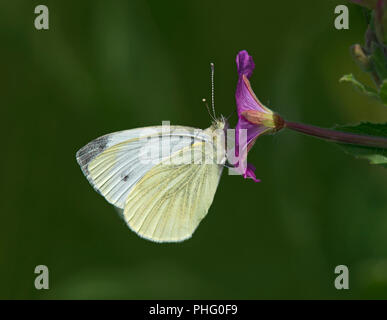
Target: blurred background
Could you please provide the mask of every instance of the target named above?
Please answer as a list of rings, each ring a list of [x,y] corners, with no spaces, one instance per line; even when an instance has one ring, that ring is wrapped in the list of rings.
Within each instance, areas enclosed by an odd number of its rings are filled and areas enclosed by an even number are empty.
[[[200,99],[210,97],[210,61],[215,63],[215,95],[217,113],[231,117],[231,126],[236,124],[234,92],[237,80],[235,57],[239,50],[246,49],[254,58],[256,66],[251,83],[261,101],[290,120],[328,127],[367,120],[377,122],[387,121],[387,109],[357,92],[349,85],[337,82],[342,75],[352,72],[361,80],[371,84],[351,59],[349,48],[353,43],[362,43],[366,24],[360,8],[341,0],[253,1],[160,1],[156,0],[74,1],[17,1],[1,1],[0,8],[1,69],[0,90],[2,145],[1,149],[0,298],[27,299],[320,299],[387,298],[387,227],[386,170],[345,154],[337,146],[292,132],[262,137],[249,154],[249,161],[257,167],[256,173],[261,183],[224,173],[210,211],[190,240],[181,243],[161,245],[144,240],[129,230],[112,207],[88,184],[75,159],[76,151],[94,138],[116,131],[150,125],[160,125],[163,119],[175,124],[204,128],[210,126],[210,118]],[[350,10],[350,30],[335,30],[334,25],[334,7],[345,2]],[[49,266],[50,289],[37,291],[34,286],[34,267],[41,264]],[[34,28],[34,7],[43,3],[49,7],[49,30],[39,31]],[[349,290],[336,290],[334,268],[341,263],[349,267]]]

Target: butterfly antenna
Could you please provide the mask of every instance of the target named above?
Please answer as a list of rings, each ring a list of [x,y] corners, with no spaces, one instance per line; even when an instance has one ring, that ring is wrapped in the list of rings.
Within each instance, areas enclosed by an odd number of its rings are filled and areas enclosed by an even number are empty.
[[[211,69],[211,100],[213,115],[213,116],[216,120],[215,106],[214,97],[214,63],[210,63]]]
[[[208,113],[213,121],[214,120],[215,120],[213,116],[210,111],[210,109],[207,102],[205,98],[203,98],[202,101],[205,105],[207,109]]]

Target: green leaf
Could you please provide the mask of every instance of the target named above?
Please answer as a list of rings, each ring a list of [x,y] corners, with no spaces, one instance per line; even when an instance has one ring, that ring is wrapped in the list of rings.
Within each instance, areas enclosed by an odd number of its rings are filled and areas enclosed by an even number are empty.
[[[366,159],[372,164],[380,165],[387,168],[387,148],[378,148],[358,146],[347,144],[338,144],[344,151],[358,158]],[[335,130],[357,134],[368,135],[374,136],[383,137],[387,138],[387,123],[383,124],[367,123],[361,123],[354,126],[339,126],[335,127]]]
[[[379,96],[378,92],[374,89],[366,85],[365,85],[356,79],[353,75],[354,74],[347,74],[349,75],[345,75],[338,81],[342,82],[346,82],[351,84],[359,91],[373,98],[375,98],[379,100]]]

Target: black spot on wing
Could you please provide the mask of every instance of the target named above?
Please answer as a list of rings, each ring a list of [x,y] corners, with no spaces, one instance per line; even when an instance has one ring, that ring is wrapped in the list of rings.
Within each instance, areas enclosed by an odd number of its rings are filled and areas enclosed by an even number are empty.
[[[84,174],[86,175],[89,173],[87,168],[89,163],[99,154],[104,150],[105,150],[106,146],[107,145],[109,140],[108,136],[103,136],[101,137],[96,139],[92,141],[78,151],[76,155],[77,160]]]

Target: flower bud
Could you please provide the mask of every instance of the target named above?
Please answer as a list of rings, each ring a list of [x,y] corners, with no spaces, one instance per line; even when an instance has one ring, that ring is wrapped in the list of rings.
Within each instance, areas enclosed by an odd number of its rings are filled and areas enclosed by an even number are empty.
[[[365,53],[363,49],[359,44],[354,44],[356,45],[351,46],[350,51],[351,49],[351,53],[354,59],[357,64],[363,71],[368,72],[372,70],[372,65],[370,60]]]

